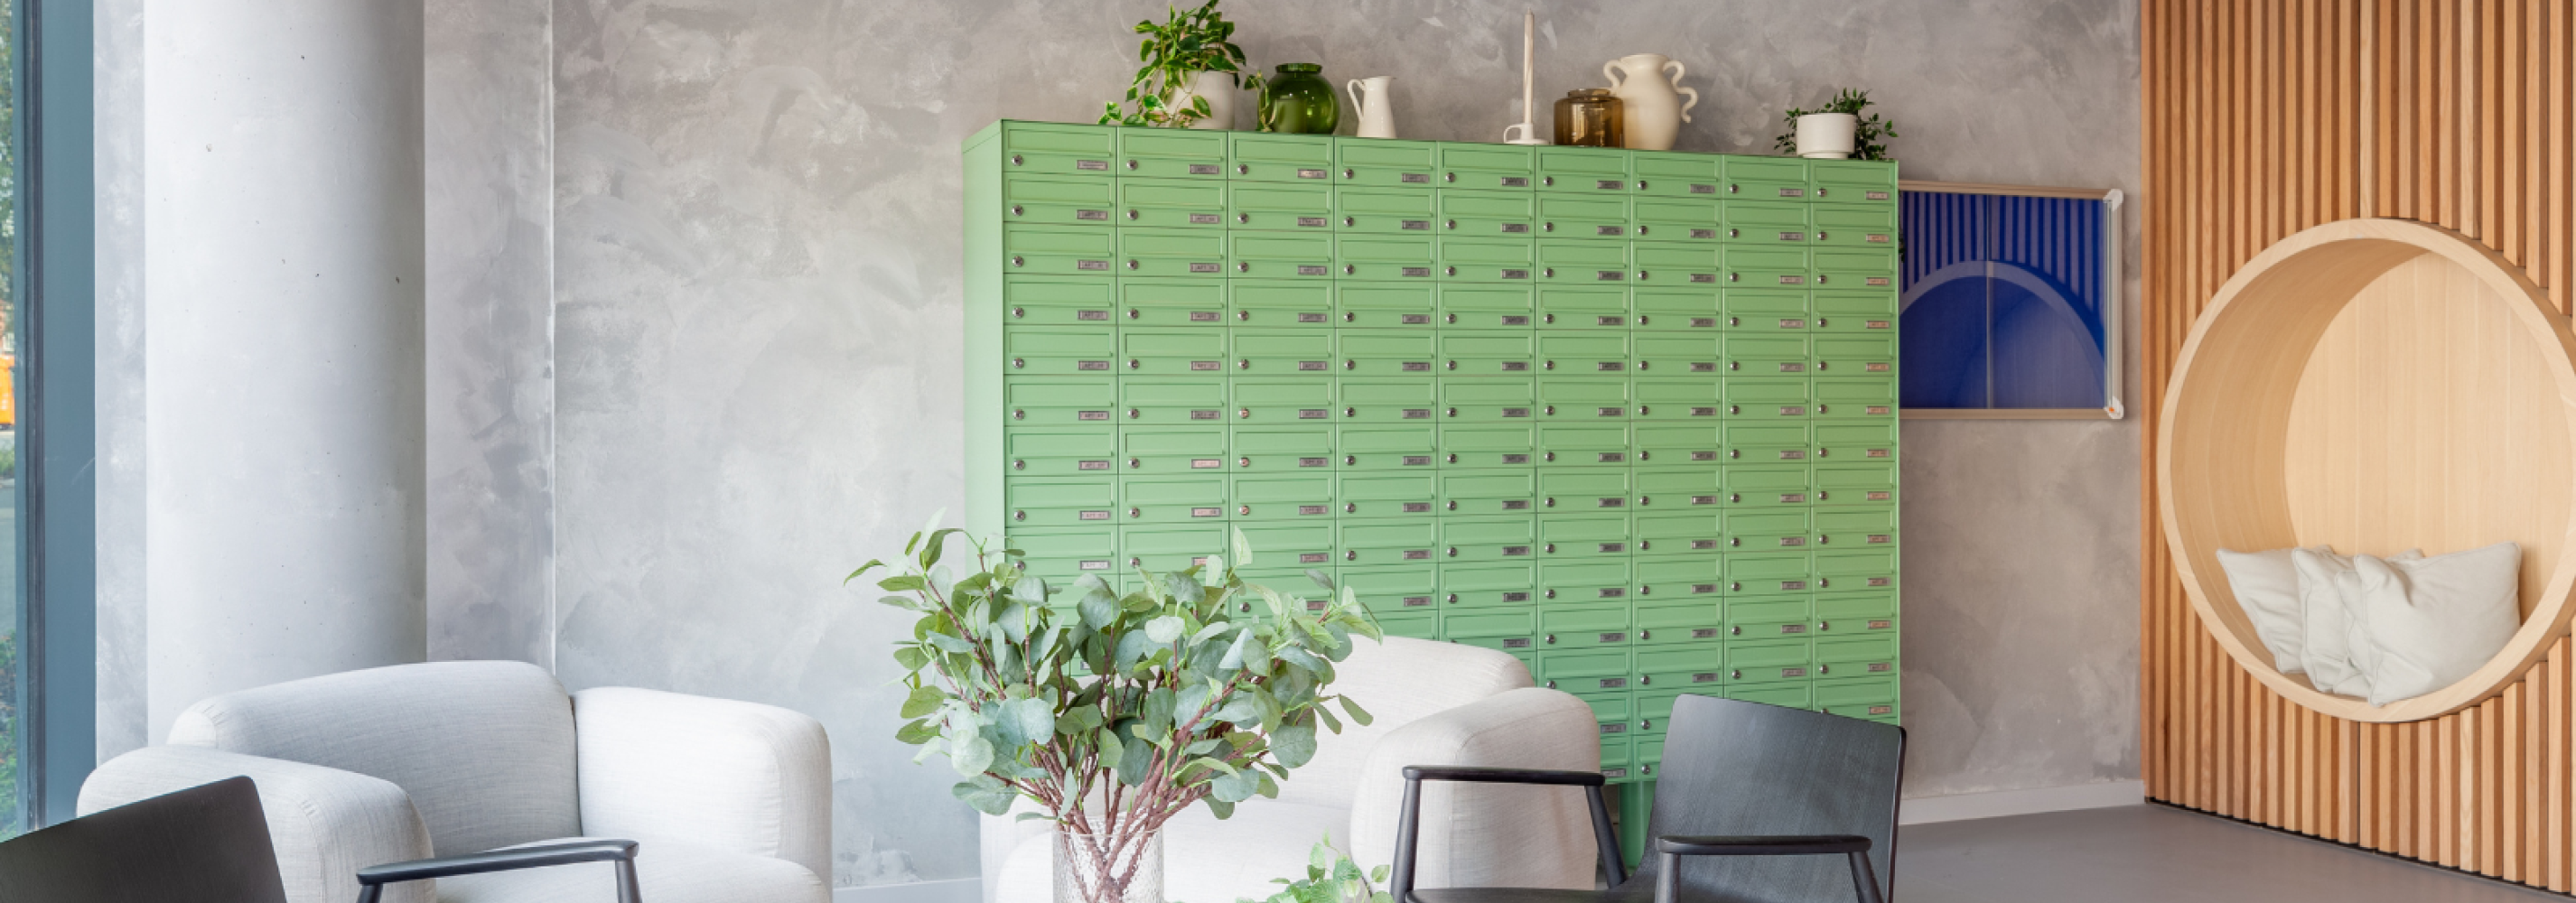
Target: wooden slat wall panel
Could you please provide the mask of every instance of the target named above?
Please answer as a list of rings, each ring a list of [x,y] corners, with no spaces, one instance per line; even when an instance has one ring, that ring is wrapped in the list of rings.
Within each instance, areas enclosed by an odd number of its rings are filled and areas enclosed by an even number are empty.
[[[2562,0],[2142,0],[2145,291],[2146,453],[2152,456],[2165,379],[2196,315],[2231,273],[2277,239],[2319,223],[2361,215],[2415,218],[2462,230],[2525,269],[2563,311],[2576,288],[2569,237],[2576,236],[2576,60],[2576,5]],[[2155,467],[2143,467],[2142,766],[2150,798],[2565,893],[2576,885],[2576,666],[2565,638],[2517,685],[2491,701],[2434,721],[2392,725],[2346,723],[2288,704],[2242,672],[2199,624],[2172,568],[2155,508]]]

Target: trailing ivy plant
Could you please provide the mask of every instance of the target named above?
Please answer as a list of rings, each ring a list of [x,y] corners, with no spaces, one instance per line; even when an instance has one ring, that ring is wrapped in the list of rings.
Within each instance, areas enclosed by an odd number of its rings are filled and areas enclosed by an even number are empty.
[[[1389,867],[1382,865],[1364,873],[1347,852],[1332,846],[1329,832],[1311,849],[1306,878],[1297,880],[1286,878],[1274,879],[1272,883],[1286,885],[1285,889],[1265,899],[1239,898],[1238,903],[1394,903],[1391,892],[1378,888],[1388,877]]]
[[[1202,564],[1172,573],[1137,572],[1134,591],[1119,595],[1097,576],[1086,574],[1059,593],[996,540],[975,540],[934,520],[905,545],[902,573],[880,579],[882,602],[921,616],[894,651],[908,689],[897,739],[921,747],[916,762],[943,752],[962,778],[953,794],[984,813],[999,815],[1026,797],[1068,837],[1079,838],[1092,875],[1131,876],[1145,840],[1177,813],[1202,802],[1221,819],[1253,796],[1276,797],[1280,781],[1313,757],[1319,729],[1339,732],[1341,714],[1364,726],[1372,718],[1357,702],[1325,692],[1358,637],[1381,638],[1381,630],[1347,585],[1334,594],[1330,578],[1308,571],[1325,594],[1315,603],[1246,581],[1236,572],[1254,559],[1241,531],[1232,532],[1230,554],[1209,554]],[[961,548],[968,559],[952,570],[942,552]],[[849,575],[851,581],[887,564],[872,560]],[[1084,899],[1116,899],[1087,888]]]
[[[1801,116],[1820,113],[1854,115],[1856,120],[1854,160],[1889,160],[1882,138],[1900,137],[1892,120],[1883,120],[1876,114],[1860,115],[1870,104],[1867,92],[1844,88],[1822,108],[1813,111],[1792,107],[1783,115],[1789,129],[1776,138],[1776,149],[1785,154],[1794,154],[1796,150],[1796,119]]]
[[[1179,103],[1179,96],[1190,91],[1199,72],[1227,72],[1238,88],[1259,91],[1265,85],[1259,73],[1248,71],[1243,51],[1229,40],[1236,26],[1216,10],[1219,0],[1208,0],[1204,5],[1188,9],[1169,7],[1169,19],[1159,26],[1150,19],[1138,22],[1133,31],[1146,37],[1140,42],[1139,57],[1142,64],[1126,92],[1124,102],[1108,101],[1098,124],[1184,128],[1213,114],[1205,97],[1191,95],[1186,104]]]

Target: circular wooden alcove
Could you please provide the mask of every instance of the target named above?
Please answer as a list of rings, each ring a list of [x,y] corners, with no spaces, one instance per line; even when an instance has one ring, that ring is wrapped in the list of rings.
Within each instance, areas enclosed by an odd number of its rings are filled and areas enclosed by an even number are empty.
[[[2195,610],[2229,654],[2275,692],[2315,711],[2358,722],[2401,722],[2437,717],[2489,699],[2522,675],[2567,628],[2576,563],[2576,346],[2568,322],[2521,272],[2493,252],[2447,229],[2404,220],[2359,219],[2311,227],[2267,249],[2229,279],[2193,327],[2169,382],[2158,438],[2158,498],[2166,537]],[[2486,666],[2450,687],[2382,707],[2314,689],[2302,675],[2281,674],[2233,594],[2214,551],[2250,551],[2325,544],[2345,554],[2391,555],[2413,547],[2435,555],[2510,540],[2522,545],[2521,628]]]

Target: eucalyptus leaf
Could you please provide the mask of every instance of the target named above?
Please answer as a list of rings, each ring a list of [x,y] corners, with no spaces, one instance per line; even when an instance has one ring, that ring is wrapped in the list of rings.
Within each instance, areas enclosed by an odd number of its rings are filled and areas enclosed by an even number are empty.
[[[1311,760],[1316,750],[1317,739],[1314,726],[1308,725],[1285,725],[1270,733],[1269,741],[1272,753],[1281,765],[1292,769],[1304,766]]]
[[[1251,772],[1238,772],[1231,774],[1218,775],[1210,780],[1210,798],[1220,802],[1237,803],[1252,797],[1258,793],[1260,776]]]
[[[906,719],[918,719],[937,711],[942,703],[948,698],[946,693],[936,687],[926,685],[912,689],[899,711],[899,716]]]
[[[1177,616],[1167,615],[1150,620],[1144,626],[1144,635],[1155,644],[1170,644],[1180,637],[1185,627],[1185,621]]]
[[[995,753],[991,744],[982,737],[976,736],[956,745],[951,751],[952,766],[961,774],[971,776],[980,774],[991,767]]]
[[[1007,812],[1018,795],[1016,791],[1001,781],[988,775],[977,774],[973,779],[956,785],[951,789],[954,796],[987,815],[1001,815]]]
[[[1347,696],[1339,696],[1338,699],[1344,709],[1355,722],[1363,726],[1371,725],[1373,717],[1354,700]]]
[[[1253,553],[1247,538],[1240,528],[1229,526],[1229,532],[1233,554],[1232,560],[1237,568],[1250,568],[1253,564]]]
[[[1320,570],[1314,569],[1308,569],[1304,572],[1310,579],[1324,589],[1331,592],[1335,587],[1335,583],[1331,576]]]

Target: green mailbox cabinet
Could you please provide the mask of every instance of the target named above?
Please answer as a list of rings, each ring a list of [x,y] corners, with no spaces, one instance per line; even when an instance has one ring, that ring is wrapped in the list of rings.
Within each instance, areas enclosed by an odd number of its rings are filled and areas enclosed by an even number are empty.
[[[1125,587],[1138,569],[1186,568],[1239,528],[1253,543],[1262,579],[1296,592],[1311,569],[1354,587],[1391,634],[1492,647],[1521,658],[1539,682],[1577,695],[1596,709],[1607,777],[1629,783],[1653,780],[1674,697],[1697,692],[1893,722],[1898,719],[1897,181],[1892,163],[998,122],[964,145],[968,528],[1010,535],[1034,572],[1061,584],[1088,573]]]

